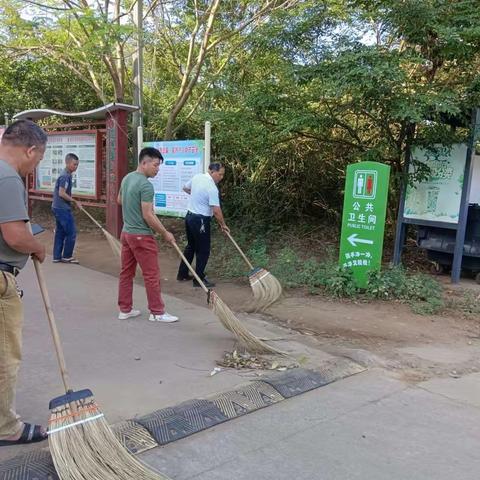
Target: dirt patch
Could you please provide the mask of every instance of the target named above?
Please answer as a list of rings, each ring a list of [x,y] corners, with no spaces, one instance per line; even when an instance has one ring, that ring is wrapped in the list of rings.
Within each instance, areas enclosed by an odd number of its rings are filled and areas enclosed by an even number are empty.
[[[461,315],[439,316],[423,316],[413,314],[408,306],[394,302],[335,301],[320,297],[310,296],[300,290],[286,291],[284,298],[264,314],[269,321],[276,322],[315,338],[321,348],[329,353],[346,356],[367,366],[380,366],[397,372],[404,379],[414,382],[437,376],[458,376],[480,370],[480,319],[465,319]],[[101,232],[93,229],[80,217],[80,231],[77,242],[76,254],[83,266],[112,275],[117,276],[119,271],[119,262],[113,255]],[[206,297],[201,289],[194,288],[190,282],[176,282],[176,275],[179,262],[175,251],[160,240],[160,261],[162,284],[162,291],[197,305],[206,305]],[[213,278],[217,283],[216,293],[235,311],[243,311],[250,305],[251,293],[247,280],[229,281]],[[50,228],[41,237],[51,252],[53,237],[53,223],[49,217],[41,217],[41,223]],[[183,223],[178,220],[168,220],[168,226],[175,234],[179,245],[183,244]],[[471,282],[467,282],[467,288],[478,288]],[[213,254],[210,262],[216,262]]]

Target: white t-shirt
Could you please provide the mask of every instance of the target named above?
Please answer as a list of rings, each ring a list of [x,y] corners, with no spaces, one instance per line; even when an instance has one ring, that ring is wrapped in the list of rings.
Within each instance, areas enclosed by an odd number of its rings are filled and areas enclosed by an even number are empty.
[[[213,214],[213,206],[220,206],[219,194],[217,186],[209,173],[204,174],[200,173],[195,175],[191,180],[183,186],[191,191],[188,203],[188,210],[193,213],[211,217]]]

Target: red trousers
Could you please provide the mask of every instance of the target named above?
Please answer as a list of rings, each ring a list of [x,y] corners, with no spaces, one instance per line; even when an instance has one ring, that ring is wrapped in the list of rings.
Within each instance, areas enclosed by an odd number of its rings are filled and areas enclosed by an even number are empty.
[[[147,295],[148,307],[151,313],[156,314],[164,314],[165,310],[165,306],[161,296],[160,279],[160,273],[158,261],[158,249],[156,241],[153,235],[148,235],[130,234],[122,231],[121,238],[122,249],[121,256],[121,269],[119,281],[118,304],[121,312],[127,313],[132,310],[133,302],[132,296],[133,290],[133,280],[135,276],[137,263],[139,264],[142,271]]]

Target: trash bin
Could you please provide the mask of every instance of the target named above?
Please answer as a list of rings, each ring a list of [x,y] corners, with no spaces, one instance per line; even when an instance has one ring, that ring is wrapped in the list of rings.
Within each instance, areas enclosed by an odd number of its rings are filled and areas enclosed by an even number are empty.
[[[421,248],[426,250],[428,259],[434,262],[431,271],[436,274],[447,272],[451,270],[456,239],[456,230],[437,227],[418,226],[417,235],[417,245]],[[480,205],[476,204],[470,204],[468,209],[467,224],[464,245],[462,263],[462,270],[469,272],[475,276],[476,282],[480,284]]]

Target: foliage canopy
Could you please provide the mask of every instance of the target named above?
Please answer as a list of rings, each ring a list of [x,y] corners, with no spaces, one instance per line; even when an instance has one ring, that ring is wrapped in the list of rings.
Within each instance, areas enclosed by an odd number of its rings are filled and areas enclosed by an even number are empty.
[[[346,164],[356,161],[374,160],[390,164],[397,175],[391,192],[394,200],[408,142],[423,144],[451,142],[466,134],[462,124],[480,100],[480,11],[476,0],[227,0],[146,0],[143,39],[145,46],[144,92],[146,134],[149,139],[201,137],[205,119],[213,122],[215,157],[227,163],[228,173],[224,189],[228,214],[265,223],[280,223],[302,215],[338,219]],[[132,100],[132,75],[135,32],[132,14],[136,1],[39,0],[35,1],[0,0],[0,104],[8,113],[40,106],[76,110],[96,107],[100,101]]]

